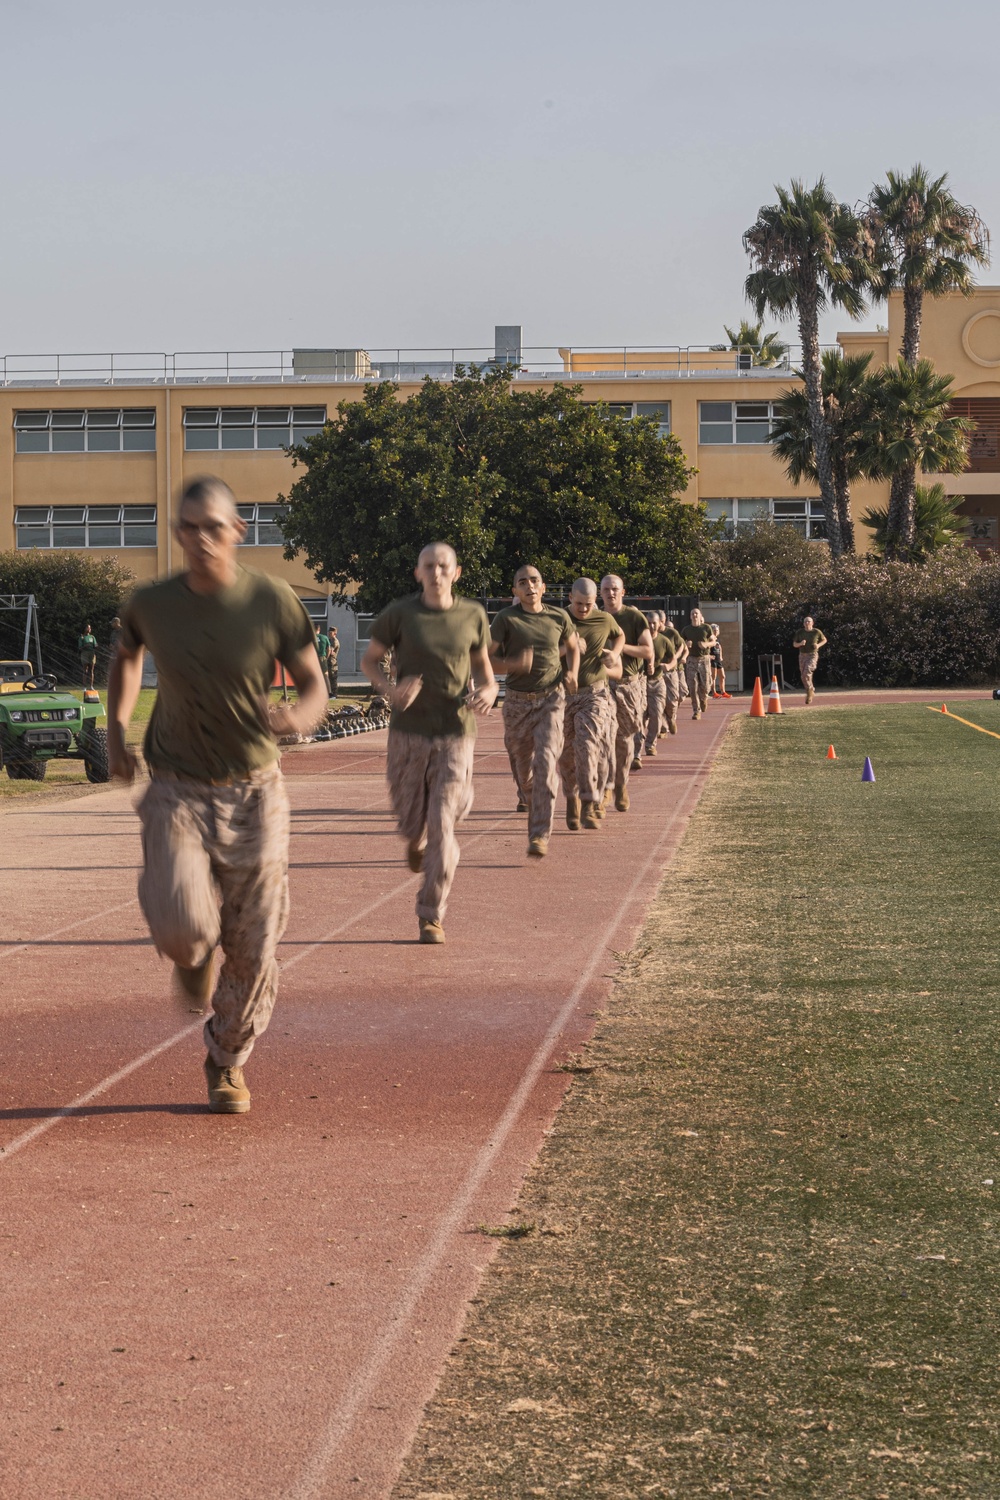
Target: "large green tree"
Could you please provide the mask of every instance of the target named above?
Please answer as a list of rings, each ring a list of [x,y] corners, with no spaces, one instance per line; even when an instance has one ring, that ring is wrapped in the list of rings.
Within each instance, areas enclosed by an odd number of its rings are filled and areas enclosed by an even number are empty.
[[[971,296],[973,267],[989,263],[989,233],[975,209],[959,203],[948,186],[947,173],[934,179],[919,162],[906,174],[888,171],[885,183],[875,185],[870,193],[864,217],[872,237],[880,294],[902,291],[904,319],[901,356],[913,368],[919,360],[924,297],[956,293]],[[903,465],[892,476],[885,543],[887,558],[907,556],[914,544],[916,468]]]
[[[135,576],[112,557],[95,558],[78,551],[45,551],[33,549],[0,553],[0,594],[35,594],[44,669],[73,684],[79,681],[78,639],[86,622],[92,625],[99,644],[101,669],[109,657],[110,623],[135,585]],[[25,614],[0,610],[0,658],[20,658],[23,650]]]
[[[797,316],[804,383],[807,396],[817,477],[824,508],[830,552],[836,558],[844,551],[822,395],[822,369],[819,330],[819,316],[829,305],[844,309],[853,319],[862,315],[867,306],[865,294],[871,278],[870,240],[865,224],[852,209],[832,196],[822,176],[812,188],[794,180],[788,189],[777,187],[778,202],[761,208],[756,221],[744,234],[744,246],[753,267],[745,282],[745,293],[759,319],[767,313],[780,317]]]
[[[451,542],[463,563],[462,590],[471,594],[508,592],[515,567],[525,560],[538,564],[550,585],[569,584],[577,575],[617,571],[635,591],[696,591],[702,582],[706,542],[702,507],[679,500],[692,473],[675,437],[661,437],[653,419],[626,419],[580,397],[581,387],[559,385],[549,391],[517,389],[508,370],[471,370],[448,382],[426,379],[417,393],[403,401],[391,381],[368,387],[360,401],[341,402],[335,419],[293,453],[304,472],[283,498],[287,558],[303,552],[307,566],[355,608],[368,612],[413,589],[412,571],[419,548],[431,539]]]

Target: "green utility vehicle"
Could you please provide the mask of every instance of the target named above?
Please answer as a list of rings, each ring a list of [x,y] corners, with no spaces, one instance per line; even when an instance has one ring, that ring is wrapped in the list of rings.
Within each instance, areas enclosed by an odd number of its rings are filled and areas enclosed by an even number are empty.
[[[96,721],[105,715],[98,692],[85,689],[82,703],[72,692],[57,690],[55,677],[34,673],[31,662],[25,661],[0,661],[0,762],[11,779],[43,781],[49,759],[82,760],[88,781],[101,784],[109,780],[106,728],[99,728]]]

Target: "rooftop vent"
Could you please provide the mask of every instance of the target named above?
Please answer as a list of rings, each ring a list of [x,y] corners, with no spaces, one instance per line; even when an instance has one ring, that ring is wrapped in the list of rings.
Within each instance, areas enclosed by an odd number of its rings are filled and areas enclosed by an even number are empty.
[[[313,348],[313,349],[293,349],[293,372],[296,378],[346,380],[368,378],[371,374],[371,364],[368,352],[362,349]]]

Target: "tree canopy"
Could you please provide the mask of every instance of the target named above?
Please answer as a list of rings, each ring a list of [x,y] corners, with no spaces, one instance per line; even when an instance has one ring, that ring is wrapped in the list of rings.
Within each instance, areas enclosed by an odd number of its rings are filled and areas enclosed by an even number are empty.
[[[707,540],[703,507],[680,501],[692,472],[675,437],[661,436],[654,419],[621,417],[600,404],[581,400],[581,386],[558,385],[552,390],[515,389],[510,370],[482,371],[472,368],[448,383],[426,379],[417,393],[403,401],[392,381],[367,387],[361,400],[342,402],[324,431],[293,450],[294,463],[305,470],[281,499],[287,559],[300,553],[320,581],[331,583],[338,598],[366,612],[414,589],[412,571],[420,548],[433,539],[451,543],[463,564],[462,591],[472,595],[508,593],[513,573],[522,562],[535,562],[550,585],[565,585],[581,574],[620,573],[635,592],[696,592],[703,579]]]
[[[109,647],[110,620],[116,615],[135,584],[135,576],[112,557],[90,557],[75,551],[53,551],[27,550],[0,553],[0,594],[35,594],[44,668],[69,681],[78,681],[79,661],[77,642],[85,623],[91,623],[102,653]],[[6,611],[0,614],[0,657],[9,659],[22,657],[25,615]]]

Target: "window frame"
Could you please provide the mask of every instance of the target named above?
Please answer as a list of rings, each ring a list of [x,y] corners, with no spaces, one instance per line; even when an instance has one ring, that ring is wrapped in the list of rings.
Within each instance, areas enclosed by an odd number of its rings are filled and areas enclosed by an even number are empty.
[[[708,513],[706,519],[711,522],[723,521],[731,538],[741,529],[763,521],[776,525],[793,525],[809,540],[826,540],[826,535],[822,499],[812,496],[782,496],[778,497],[714,497],[703,500],[707,507],[715,508],[715,514]],[[748,509],[746,514],[741,513],[744,506]]]
[[[156,453],[157,408],[100,408],[61,408],[16,410],[13,415],[14,447],[16,456],[71,453],[75,454]],[[106,440],[113,434],[117,434],[117,445],[113,446]],[[91,434],[100,438],[91,445]]]
[[[185,451],[263,452],[280,453],[321,432],[329,417],[326,405],[291,405],[287,406],[205,406],[184,407],[182,415]],[[260,441],[260,433],[272,435],[282,433],[288,438],[285,442]],[[287,411],[289,421],[261,420],[262,414],[270,418]],[[191,442],[192,433],[198,433],[204,440]],[[236,421],[236,415],[243,415],[246,420]],[[250,441],[239,441],[245,435]]]
[[[770,399],[751,400],[738,399],[729,401],[698,401],[698,446],[734,446],[757,448],[769,446],[774,426],[777,419],[775,409],[778,403]],[[746,436],[747,430],[754,426],[761,427],[765,422],[767,426],[767,436],[752,438]],[[730,411],[727,419],[720,415],[706,416],[707,409],[714,408],[721,412],[723,406]],[[752,408],[764,408],[752,415],[745,410],[740,416],[739,408]]]
[[[14,512],[15,550],[79,550],[94,551],[154,549],[158,546],[158,508],[155,504],[85,505],[16,506]],[[83,536],[83,541],[56,540],[57,531],[64,534],[69,529]],[[95,529],[101,534],[117,529],[118,540],[91,538]],[[141,530],[144,538],[137,540],[136,533]],[[41,512],[46,512],[47,519],[41,520]],[[110,515],[117,511],[117,521]]]
[[[272,547],[285,545],[285,537],[279,533],[278,539],[261,539],[261,529],[265,527],[276,527],[277,517],[284,513],[284,508],[274,502],[251,502],[238,502],[237,509],[240,518],[247,524],[247,534],[239,545],[243,547]],[[263,516],[261,512],[272,512]]]

